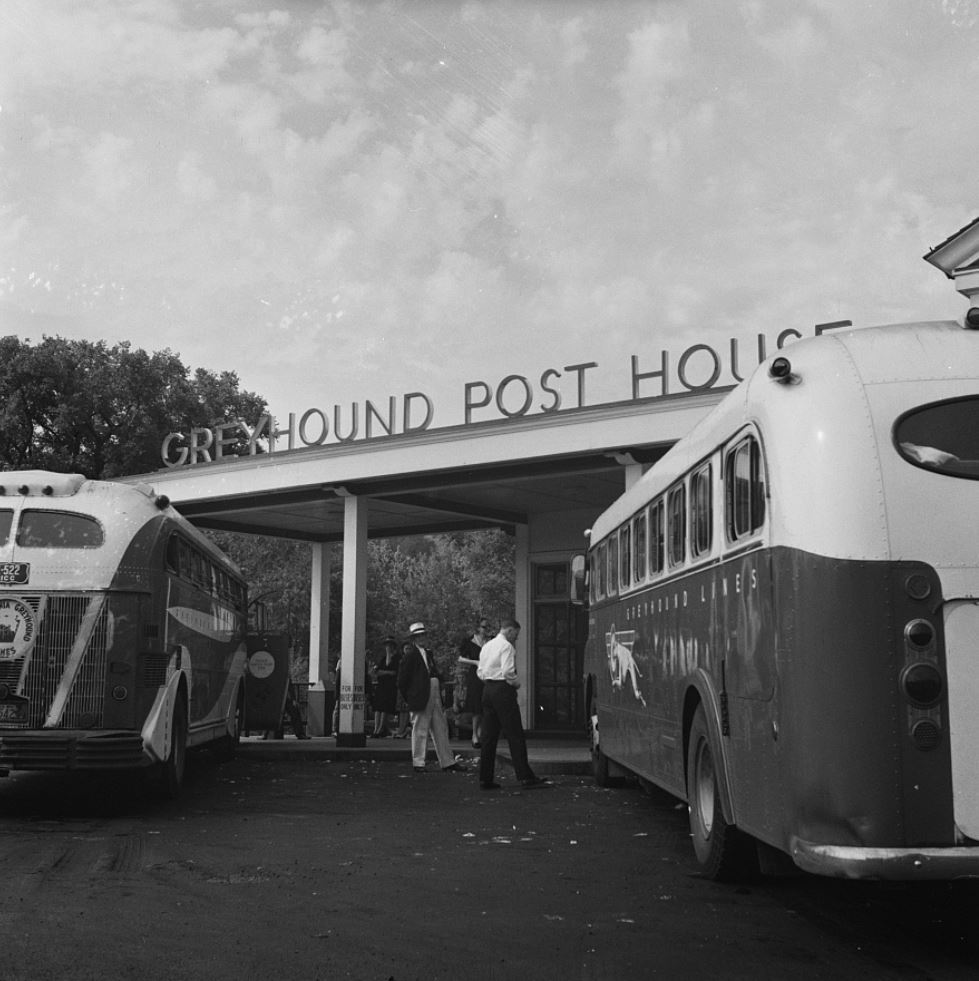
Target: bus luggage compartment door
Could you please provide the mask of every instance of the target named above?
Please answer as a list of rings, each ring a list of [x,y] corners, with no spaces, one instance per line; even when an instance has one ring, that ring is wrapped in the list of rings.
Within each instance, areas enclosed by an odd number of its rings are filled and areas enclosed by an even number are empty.
[[[976,752],[979,745],[979,658],[977,652],[979,633],[979,599],[947,600],[945,607],[945,629],[947,681],[954,812],[956,825],[967,837],[979,839],[979,769],[976,765]]]
[[[277,730],[281,724],[290,675],[290,654],[287,636],[282,634],[265,632],[254,632],[247,635],[247,664],[246,701],[244,727],[246,731]]]

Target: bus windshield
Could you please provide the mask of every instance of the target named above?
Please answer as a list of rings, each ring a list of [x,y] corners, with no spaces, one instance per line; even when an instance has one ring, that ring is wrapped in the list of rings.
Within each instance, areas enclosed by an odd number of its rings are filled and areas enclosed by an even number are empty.
[[[916,466],[950,476],[979,479],[979,397],[973,396],[926,405],[908,412],[899,419],[894,428],[895,443],[902,457]]]

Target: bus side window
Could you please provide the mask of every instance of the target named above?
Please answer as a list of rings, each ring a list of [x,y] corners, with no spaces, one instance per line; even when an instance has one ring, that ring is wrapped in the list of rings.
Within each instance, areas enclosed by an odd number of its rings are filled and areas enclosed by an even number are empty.
[[[692,475],[691,482],[691,550],[694,557],[704,556],[711,550],[713,525],[712,490],[712,467],[708,464]]]
[[[752,535],[762,527],[765,517],[766,497],[764,475],[759,444],[754,438],[749,437],[735,446],[728,455],[726,462],[726,486],[725,505],[727,538],[732,542],[738,542]]]
[[[179,559],[180,555],[179,538],[176,534],[171,534],[167,541],[165,559],[165,563],[168,570],[175,573],[179,573],[180,567],[180,563]]]
[[[635,580],[638,584],[645,579],[646,573],[647,539],[647,530],[646,513],[644,512],[634,519],[633,546],[633,568]]]
[[[619,586],[618,579],[618,536],[613,534],[610,538],[608,544],[608,568],[607,595],[612,596],[617,594]]]
[[[631,530],[628,524],[620,530],[620,560],[621,564],[620,575],[620,583],[623,590],[627,589],[632,582],[631,563],[632,552],[631,545]]]
[[[751,439],[752,505],[752,524],[753,532],[761,529],[765,522],[767,493],[765,478],[765,471],[762,459],[760,445],[757,440]]]
[[[664,529],[664,504],[662,498],[649,507],[650,567],[651,574],[656,575],[662,572],[664,568],[665,538]]]
[[[604,542],[599,548],[597,554],[597,560],[595,570],[596,594],[598,598],[603,598],[606,594],[607,568],[607,546]]]
[[[671,568],[681,565],[685,561],[686,555],[686,487],[682,484],[670,491],[667,498],[668,544],[668,560]]]

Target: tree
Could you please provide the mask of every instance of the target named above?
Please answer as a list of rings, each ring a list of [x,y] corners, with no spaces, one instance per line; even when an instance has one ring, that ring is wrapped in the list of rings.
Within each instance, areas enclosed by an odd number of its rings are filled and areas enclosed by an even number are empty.
[[[488,616],[494,620],[513,613],[515,544],[513,539],[502,531],[490,530],[372,542],[369,549],[367,625],[368,649],[377,649],[386,633],[404,636],[411,621],[420,620],[426,623],[429,644],[443,668],[453,661],[461,639],[472,631],[478,616]]]
[[[513,611],[515,544],[510,536],[496,530],[371,541],[368,548],[367,595],[367,653],[379,652],[385,636],[405,637],[410,623],[422,619],[428,628],[429,644],[444,668],[452,663],[462,637],[472,631],[478,614],[497,620]],[[269,629],[287,633],[293,649],[293,680],[302,681],[308,676],[311,552],[308,544],[267,537],[211,532],[216,543],[239,564],[248,581],[251,598],[265,598]],[[342,622],[342,565],[337,556],[331,564],[329,651],[339,654]]]
[[[250,603],[262,602],[266,616],[266,629],[287,635],[292,656],[292,677],[294,681],[305,682],[308,677],[310,622],[310,583],[311,549],[308,543],[268,537],[218,532],[208,532],[216,544],[239,565],[248,583]],[[335,590],[331,589],[331,602],[337,606],[336,616],[331,615],[331,651],[339,648],[339,609],[340,597],[339,570],[335,571],[337,582]]]
[[[215,373],[201,368],[191,374],[176,354],[168,350],[150,354],[123,341],[110,347],[105,343],[45,336],[37,346],[11,336],[0,338],[0,466],[4,469],[41,469],[81,473],[91,478],[108,478],[160,469],[160,446],[168,432],[235,418],[257,419],[265,410],[266,402],[254,393],[239,391],[237,376],[232,372]]]

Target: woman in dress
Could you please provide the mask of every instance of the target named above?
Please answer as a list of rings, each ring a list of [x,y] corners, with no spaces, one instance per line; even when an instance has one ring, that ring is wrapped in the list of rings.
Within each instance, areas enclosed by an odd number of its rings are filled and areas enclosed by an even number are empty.
[[[374,666],[373,675],[374,681],[373,692],[374,730],[371,734],[374,738],[389,737],[388,717],[398,712],[397,675],[401,657],[396,640],[389,636],[384,639],[384,653],[380,655]]]

